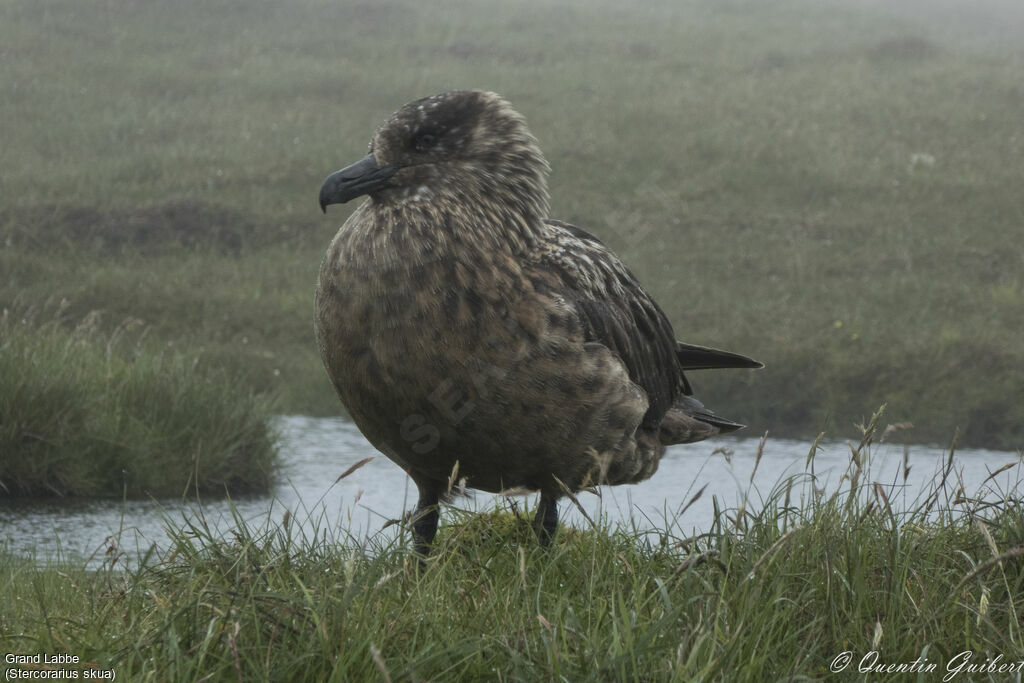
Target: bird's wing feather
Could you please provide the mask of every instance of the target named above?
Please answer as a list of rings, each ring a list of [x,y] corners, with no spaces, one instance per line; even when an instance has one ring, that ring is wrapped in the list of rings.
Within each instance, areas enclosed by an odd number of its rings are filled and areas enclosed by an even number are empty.
[[[631,379],[647,392],[649,407],[644,419],[644,426],[655,427],[679,395],[690,392],[677,355],[679,349],[671,325],[664,313],[615,254],[595,237],[575,226],[548,220],[549,238],[539,249],[534,266],[545,274],[548,282],[553,274],[561,296],[575,308],[586,341],[600,343],[616,353],[627,368]]]

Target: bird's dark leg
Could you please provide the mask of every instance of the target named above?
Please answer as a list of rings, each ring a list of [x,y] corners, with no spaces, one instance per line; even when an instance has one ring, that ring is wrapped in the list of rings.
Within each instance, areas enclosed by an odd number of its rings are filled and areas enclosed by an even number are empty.
[[[432,488],[421,487],[417,505],[411,516],[414,552],[421,556],[421,563],[429,554],[432,542],[437,532],[439,517],[439,511],[438,507],[439,497],[436,491]]]
[[[540,498],[538,508],[533,521],[533,527],[538,536],[541,546],[548,547],[557,529],[558,519],[557,499],[547,494],[542,492]]]

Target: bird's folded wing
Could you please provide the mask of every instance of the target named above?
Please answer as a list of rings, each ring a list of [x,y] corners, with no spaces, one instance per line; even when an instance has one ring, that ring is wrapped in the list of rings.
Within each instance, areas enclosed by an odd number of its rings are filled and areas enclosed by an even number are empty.
[[[631,379],[648,394],[649,407],[644,419],[644,426],[655,427],[680,394],[690,392],[677,356],[678,346],[671,325],[664,313],[615,254],[592,235],[574,226],[549,220],[550,238],[536,253],[538,258],[530,265],[545,281],[557,283],[560,295],[574,307],[583,328],[585,341],[600,343],[618,355],[626,367]]]

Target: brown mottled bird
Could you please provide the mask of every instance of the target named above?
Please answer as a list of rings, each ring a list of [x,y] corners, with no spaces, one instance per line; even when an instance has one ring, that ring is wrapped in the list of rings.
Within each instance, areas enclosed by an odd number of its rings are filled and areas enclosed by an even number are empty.
[[[454,474],[472,488],[493,492],[515,489],[541,492],[534,525],[545,545],[556,529],[558,498],[591,485],[640,482],[654,474],[667,445],[698,441],[743,426],[715,415],[693,397],[684,369],[761,367],[760,363],[740,355],[678,342],[665,314],[613,252],[585,230],[548,218],[547,163],[521,115],[497,94],[478,91],[452,91],[417,100],[402,107],[376,130],[365,158],[328,176],[320,190],[320,208],[368,195],[336,234],[322,262],[316,296],[316,334],[323,363],[342,401],[366,439],[411,475],[420,493],[413,524],[414,550],[427,554],[438,525],[437,503],[447,494]]]

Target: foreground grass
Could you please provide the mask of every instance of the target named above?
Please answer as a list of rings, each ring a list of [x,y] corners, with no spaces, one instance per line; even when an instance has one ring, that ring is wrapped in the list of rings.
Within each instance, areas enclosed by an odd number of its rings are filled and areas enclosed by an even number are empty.
[[[583,531],[562,529],[551,549],[539,549],[524,513],[449,514],[427,569],[419,572],[403,538],[357,543],[326,527],[298,538],[287,520],[282,527],[239,523],[232,539],[215,539],[200,520],[171,524],[171,546],[129,568],[113,556],[99,572],[59,563],[36,563],[0,553],[0,590],[10,598],[0,603],[0,648],[13,653],[70,653],[100,668],[116,670],[119,679],[200,680],[769,680],[794,677],[829,678],[832,661],[851,652],[848,678],[866,655],[878,664],[935,663],[941,677],[950,658],[970,650],[975,665],[1001,654],[1003,663],[1024,660],[1024,517],[1016,491],[983,501],[957,491],[954,454],[923,498],[901,507],[895,489],[870,482],[871,426],[862,443],[855,447],[840,490],[826,497],[815,488],[812,449],[806,475],[779,483],[762,509],[722,510],[707,533],[689,537],[666,519],[665,530],[648,532],[603,526]],[[987,678],[965,672],[962,680]]]
[[[318,360],[310,329],[312,291],[321,254],[344,213],[318,214],[315,193],[325,174],[359,157],[379,120],[411,98],[458,86],[501,91],[526,115],[552,164],[552,214],[592,230],[619,252],[664,306],[682,339],[739,350],[766,362],[765,372],[695,375],[698,394],[721,413],[776,435],[813,435],[825,422],[836,435],[884,401],[895,419],[914,419],[913,440],[939,442],[958,424],[965,444],[1019,448],[1024,438],[1024,346],[1019,312],[1024,304],[1024,244],[1020,236],[1020,178],[1024,176],[1019,2],[978,0],[968,13],[950,0],[723,2],[656,0],[633,7],[605,0],[460,2],[277,0],[175,2],[44,0],[0,3],[1,117],[7,132],[0,154],[0,302],[66,297],[77,318],[100,308],[113,324],[127,317],[144,319],[159,339],[182,345],[252,388],[279,395],[283,411],[333,415],[338,405]]]
[[[195,493],[222,495],[227,489],[237,493],[268,491],[277,462],[276,439],[269,425],[269,404],[245,388],[233,384],[223,372],[194,362],[199,360],[170,349],[157,350],[129,320],[111,334],[100,333],[95,316],[86,317],[70,333],[55,319],[39,325],[30,311],[20,315],[6,309],[0,317],[0,473],[0,491],[6,496],[172,497]]]

